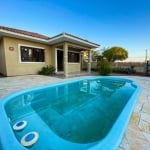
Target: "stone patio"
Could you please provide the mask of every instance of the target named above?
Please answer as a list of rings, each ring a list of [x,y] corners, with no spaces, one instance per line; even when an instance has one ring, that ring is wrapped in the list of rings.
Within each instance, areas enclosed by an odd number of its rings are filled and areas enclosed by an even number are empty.
[[[121,76],[123,77],[131,79],[135,81],[142,87],[142,90],[137,103],[134,110],[127,129],[125,133],[121,143],[117,150],[150,150],[150,77],[129,76]],[[1,98],[7,95],[27,88],[37,87],[38,86],[50,84],[58,82],[63,82],[67,80],[71,80],[73,78],[64,79],[53,77],[44,76],[36,75],[26,75],[28,76],[24,76],[8,77],[0,78],[0,98]],[[73,77],[76,78],[81,78],[79,77]]]

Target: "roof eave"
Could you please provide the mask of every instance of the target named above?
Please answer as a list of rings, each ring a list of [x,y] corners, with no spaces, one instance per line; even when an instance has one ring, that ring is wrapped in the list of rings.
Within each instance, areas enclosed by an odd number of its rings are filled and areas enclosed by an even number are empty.
[[[30,36],[17,33],[15,33],[13,32],[0,29],[0,37],[3,36],[11,37],[16,38],[27,40],[34,41],[34,42],[47,43],[47,40],[35,37],[32,37]]]
[[[0,37],[3,36],[11,37],[16,38],[27,40],[33,41],[34,42],[38,42],[50,45],[52,45],[62,42],[68,42],[77,44],[82,46],[87,47],[91,49],[94,49],[99,47],[101,45],[96,44],[80,38],[66,33],[63,33],[55,36],[49,39],[43,39],[35,37],[33,37],[31,36],[18,33],[15,33],[11,31],[7,31],[2,29],[0,29]]]
[[[64,33],[62,34],[57,35],[59,36],[55,36],[48,40],[51,45],[55,44],[59,42],[67,42],[76,43],[82,46],[84,46],[90,48],[98,48],[100,45],[90,42],[86,40],[81,39],[73,36],[69,36],[71,35]]]

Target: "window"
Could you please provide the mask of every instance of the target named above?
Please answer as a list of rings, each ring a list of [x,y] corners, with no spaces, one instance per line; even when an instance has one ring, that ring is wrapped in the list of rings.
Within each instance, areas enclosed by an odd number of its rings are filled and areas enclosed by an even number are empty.
[[[79,63],[80,61],[80,53],[70,52],[68,52],[68,62],[75,63]]]
[[[44,49],[32,47],[22,46],[20,46],[21,61],[24,62],[44,62],[45,61],[44,50]]]

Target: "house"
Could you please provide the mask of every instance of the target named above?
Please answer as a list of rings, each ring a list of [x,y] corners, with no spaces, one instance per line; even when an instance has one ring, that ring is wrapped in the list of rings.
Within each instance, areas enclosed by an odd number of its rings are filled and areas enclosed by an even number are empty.
[[[0,27],[0,73],[6,76],[11,76],[31,74],[37,74],[38,70],[39,70],[44,66],[51,65],[55,67],[56,69],[56,73],[63,72],[66,77],[70,74],[78,73],[82,71],[82,52],[84,51],[88,51],[88,72],[90,72],[91,68],[91,50],[99,47],[100,45],[81,38],[67,33],[62,33],[53,37],[47,37],[47,36],[32,32],[1,26]]]

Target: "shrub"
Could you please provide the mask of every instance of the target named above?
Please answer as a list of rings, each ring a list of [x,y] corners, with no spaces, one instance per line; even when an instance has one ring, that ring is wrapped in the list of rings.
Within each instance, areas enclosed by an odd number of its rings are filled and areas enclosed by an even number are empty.
[[[136,73],[136,69],[135,71],[134,67],[129,67],[131,68],[125,68],[125,73],[130,74],[135,74]]]
[[[109,75],[112,71],[112,70],[108,61],[106,61],[108,60],[104,58],[100,58],[98,65],[98,73],[102,75]]]
[[[113,67],[112,72],[117,73],[125,73],[125,69],[123,68],[114,68]]]
[[[113,72],[115,73],[119,73],[130,74],[135,74],[136,73],[136,69],[135,71],[134,66],[130,66],[132,67],[122,68],[113,68]]]
[[[43,75],[54,75],[55,73],[55,69],[52,65],[48,66],[48,64],[46,67],[42,67],[42,68],[39,72],[38,70],[38,74]]]
[[[99,70],[96,68],[91,68],[91,71],[96,72]]]

